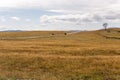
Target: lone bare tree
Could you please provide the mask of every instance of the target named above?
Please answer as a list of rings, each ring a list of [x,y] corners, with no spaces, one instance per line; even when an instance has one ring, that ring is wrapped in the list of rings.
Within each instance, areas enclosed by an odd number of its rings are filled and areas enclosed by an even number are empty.
[[[104,23],[103,26],[105,30],[106,32],[107,30],[108,23]]]

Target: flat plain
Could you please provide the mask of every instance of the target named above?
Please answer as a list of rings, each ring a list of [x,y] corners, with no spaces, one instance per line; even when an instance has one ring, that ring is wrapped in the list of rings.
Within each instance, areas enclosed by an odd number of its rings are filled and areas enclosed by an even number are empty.
[[[108,29],[108,31],[101,30],[93,31],[69,32],[71,31],[37,31],[17,32],[0,32],[0,80],[29,80],[81,80],[120,80],[120,30],[119,28],[116,28],[112,29]]]

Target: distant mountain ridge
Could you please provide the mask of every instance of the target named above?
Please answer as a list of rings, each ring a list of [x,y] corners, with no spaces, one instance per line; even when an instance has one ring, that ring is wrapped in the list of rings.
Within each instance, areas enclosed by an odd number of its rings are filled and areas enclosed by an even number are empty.
[[[22,32],[22,30],[3,30],[5,31],[0,31],[1,32]]]

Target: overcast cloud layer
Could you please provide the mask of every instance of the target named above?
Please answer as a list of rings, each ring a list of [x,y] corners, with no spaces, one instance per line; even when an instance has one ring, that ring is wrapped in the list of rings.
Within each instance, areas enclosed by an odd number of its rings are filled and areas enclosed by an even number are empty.
[[[93,29],[98,29],[102,28],[101,25],[102,23],[107,22],[110,24],[110,27],[119,27],[120,23],[120,0],[43,0],[45,1],[41,0],[0,0],[0,26],[1,30],[8,29],[16,29],[35,30],[62,30],[83,29],[83,30],[86,29],[88,30]]]

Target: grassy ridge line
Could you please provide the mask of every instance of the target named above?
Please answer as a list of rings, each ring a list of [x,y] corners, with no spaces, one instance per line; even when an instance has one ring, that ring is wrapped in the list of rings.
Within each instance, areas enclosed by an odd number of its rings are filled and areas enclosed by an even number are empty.
[[[1,38],[0,40],[14,40],[19,39],[17,40],[21,39],[19,40],[24,39],[22,40],[27,39],[35,39],[44,38],[57,37],[62,37],[64,35],[53,35],[55,36],[51,35],[49,36],[34,36],[26,37],[28,36],[24,37],[19,37],[11,38],[13,37],[5,38]]]
[[[109,36],[99,33],[97,34],[107,39],[118,39],[119,41],[120,37],[120,36],[118,37],[113,37]]]
[[[23,32],[0,32],[0,37],[6,38],[7,37],[14,37],[12,38],[17,37],[25,37],[38,36],[50,36],[52,33],[60,35],[58,34],[64,34],[64,31],[25,31]]]
[[[107,39],[118,39],[119,41],[120,37],[120,29],[119,28],[117,29],[108,29],[107,31],[101,30],[98,32],[97,30],[96,32],[97,34]]]
[[[6,40],[19,39],[33,39],[40,38],[44,38],[57,37],[65,36],[65,34],[66,33],[66,35],[68,35],[77,33],[79,32],[67,32],[62,33],[64,32],[59,32],[59,31],[54,33],[54,31],[52,34],[52,30],[50,35],[50,33],[44,36],[44,32],[43,34],[42,32],[43,35],[41,35],[41,34],[37,36],[36,35],[32,36],[34,35],[30,36],[22,36],[10,37],[6,37],[8,38],[4,37],[0,39],[2,40]],[[21,33],[22,35],[22,32]],[[4,33],[3,32],[3,34],[4,34]],[[17,35],[17,34],[16,33],[16,35]],[[52,35],[53,34],[55,35]]]
[[[1,40],[10,40],[23,39],[30,39],[43,38],[48,38],[53,36],[32,36],[30,37],[19,37],[11,38],[13,37],[5,38],[1,38]]]

